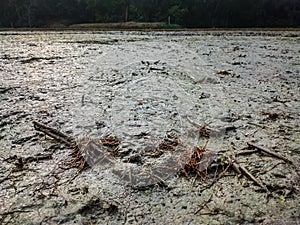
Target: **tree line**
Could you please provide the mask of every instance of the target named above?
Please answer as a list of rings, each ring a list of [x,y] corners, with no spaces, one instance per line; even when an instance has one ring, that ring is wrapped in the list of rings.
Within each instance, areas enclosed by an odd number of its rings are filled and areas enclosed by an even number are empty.
[[[130,21],[141,22],[163,22],[181,25],[184,27],[285,27],[300,27],[300,0],[0,0],[0,27],[47,27],[55,25],[62,25],[67,26],[73,24],[82,23],[124,22]]]

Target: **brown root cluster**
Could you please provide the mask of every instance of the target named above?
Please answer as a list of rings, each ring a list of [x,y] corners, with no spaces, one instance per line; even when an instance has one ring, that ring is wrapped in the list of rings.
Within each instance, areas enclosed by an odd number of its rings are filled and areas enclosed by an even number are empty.
[[[208,170],[211,164],[217,159],[217,155],[214,151],[208,150],[206,149],[208,142],[207,140],[206,143],[202,146],[194,146],[187,156],[188,157],[181,157],[179,161],[179,165],[181,166],[181,173],[185,175],[188,179],[192,176],[196,176],[194,177],[196,178],[200,177],[205,179],[208,173]]]
[[[208,139],[203,146],[195,146],[189,150],[187,146],[184,145],[176,134],[170,133],[172,134],[167,134],[165,138],[160,142],[157,148],[155,155],[157,157],[161,156],[164,152],[169,151],[177,151],[181,152],[181,153],[178,159],[178,168],[180,173],[184,175],[188,178],[195,177],[195,179],[200,178],[203,180],[206,179],[210,169],[215,166],[214,174],[214,178],[218,171],[217,167],[224,164],[219,158],[216,152],[207,149]],[[204,125],[199,132],[203,132],[203,136],[208,135],[208,131]]]
[[[216,152],[206,149],[208,141],[202,146],[194,146],[188,154],[184,156],[179,158],[179,164],[181,167],[180,173],[184,175],[188,180],[192,180],[192,184],[197,180],[201,180],[197,184],[200,190],[204,190],[210,187],[216,183],[220,179],[224,176],[227,171],[231,168],[234,161],[226,157],[220,157]]]
[[[71,155],[73,158],[73,160],[67,164],[70,168],[75,167],[80,171],[81,171],[90,164],[94,164],[100,161],[107,162],[109,157],[117,156],[118,150],[117,152],[120,141],[116,136],[108,136],[106,137],[102,137],[97,139],[93,139],[88,137],[81,138],[81,139],[76,141],[73,148]]]
[[[165,138],[159,143],[158,148],[157,148],[160,153],[163,154],[164,151],[175,151],[177,146],[179,145],[180,141],[177,135],[173,133],[169,133],[171,134],[167,134]]]
[[[119,138],[116,136],[109,136],[105,137],[101,137],[100,140],[104,147],[105,145],[105,148],[106,146],[108,153],[109,151],[112,156],[117,156],[119,154],[118,151],[119,148],[118,148],[121,142]]]
[[[87,164],[83,156],[83,151],[79,148],[77,143],[75,143],[71,153],[71,155],[73,158],[73,160],[66,164],[70,167],[68,168],[77,167],[81,172],[87,165]]]
[[[201,171],[199,170],[202,158],[206,151],[206,149],[207,141],[206,144],[203,146],[194,146],[193,149],[192,153],[191,153],[187,162],[183,167],[182,165],[182,173],[187,176],[188,178],[190,174],[195,174],[199,176],[201,176]]]

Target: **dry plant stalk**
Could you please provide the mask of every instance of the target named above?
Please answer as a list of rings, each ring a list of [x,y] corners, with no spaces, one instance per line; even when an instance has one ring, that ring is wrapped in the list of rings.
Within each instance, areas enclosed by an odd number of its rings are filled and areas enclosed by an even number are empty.
[[[181,167],[181,171],[188,179],[190,176],[190,174],[196,174],[196,177],[202,177],[203,173],[203,170],[199,169],[201,168],[202,159],[204,155],[205,153],[206,155],[206,148],[208,143],[208,139],[204,145],[205,146],[194,146],[192,152],[189,157],[187,162],[183,164],[184,163],[180,162],[179,163]],[[207,168],[204,170],[207,171]]]

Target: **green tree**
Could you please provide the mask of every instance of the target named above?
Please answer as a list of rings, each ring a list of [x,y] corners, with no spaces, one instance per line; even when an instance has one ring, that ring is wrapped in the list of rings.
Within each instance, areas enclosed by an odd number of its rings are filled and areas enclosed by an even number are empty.
[[[228,0],[0,0],[0,27],[33,27],[48,26],[55,23],[68,25],[73,23],[96,22],[125,22],[123,21],[166,22],[170,18],[172,23],[176,23],[188,27],[272,27],[276,26],[285,27],[300,27],[300,7],[299,0]]]

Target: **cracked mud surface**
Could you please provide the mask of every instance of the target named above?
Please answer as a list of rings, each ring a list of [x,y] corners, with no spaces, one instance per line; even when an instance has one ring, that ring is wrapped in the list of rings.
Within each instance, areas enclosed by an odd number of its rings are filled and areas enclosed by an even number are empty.
[[[300,181],[299,175],[300,133],[299,83],[300,77],[300,32],[223,32],[20,32],[0,33],[1,42],[0,59],[0,168],[0,221],[5,224],[80,224],[298,224],[300,215],[299,201]],[[176,166],[172,163],[162,176],[167,182],[168,188],[152,182],[149,186],[135,181],[143,179],[141,171],[153,171],[171,158],[178,157],[178,152],[169,151],[154,159],[148,156],[169,132],[175,133],[188,149],[195,145],[203,145],[205,140],[197,138],[195,122],[223,131],[218,135],[210,137],[208,145],[209,150],[231,155],[241,152],[249,141],[265,147],[291,160],[293,165],[267,155],[256,153],[236,156],[236,160],[250,171],[270,192],[265,192],[245,177],[230,171],[210,188],[200,189],[201,181],[188,180],[177,173]],[[111,164],[96,164],[86,169],[70,182],[63,183],[74,176],[76,169],[66,170],[54,177],[52,171],[59,171],[58,164],[70,158],[70,149],[35,131],[32,124],[35,119],[75,137],[88,136],[94,138],[107,135],[117,135],[122,142],[120,151],[123,155]],[[118,175],[130,170],[131,178]]]

